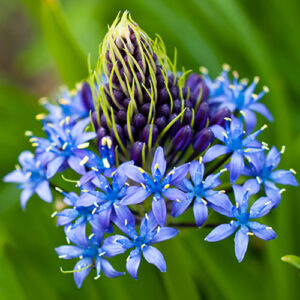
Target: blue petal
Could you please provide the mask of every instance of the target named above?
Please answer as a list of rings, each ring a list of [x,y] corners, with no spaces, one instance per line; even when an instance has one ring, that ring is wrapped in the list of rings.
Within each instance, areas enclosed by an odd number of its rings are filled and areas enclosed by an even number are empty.
[[[251,219],[255,218],[259,218],[269,213],[269,212],[273,207],[274,203],[268,198],[266,197],[262,197],[255,201],[254,204],[251,206],[250,211],[250,217]]]
[[[258,193],[260,189],[260,185],[257,181],[256,179],[250,179],[248,180],[244,183],[243,188],[244,190],[248,190],[249,197],[251,195],[257,194]]]
[[[85,168],[84,166],[80,164],[81,160],[79,157],[73,155],[69,157],[67,161],[68,161],[69,166],[76,172],[81,175],[85,173]]]
[[[244,117],[246,125],[246,129],[247,133],[249,133],[255,128],[257,120],[256,117],[255,113],[248,109],[244,109],[246,110],[243,110],[244,114]]]
[[[101,248],[106,252],[104,256],[111,257],[124,253],[127,249],[124,245],[126,245],[129,241],[131,245],[131,243],[128,238],[120,235],[113,235],[115,236],[110,236],[104,240],[103,245]],[[121,241],[123,242],[118,242]]]
[[[281,197],[280,190],[273,182],[267,181],[265,183],[264,181],[264,186],[265,192],[268,198],[273,202],[275,208],[276,207],[277,207],[281,200]]]
[[[204,174],[204,164],[197,162],[199,161],[194,161],[192,162],[191,162],[189,170],[191,176],[192,182],[193,180],[194,185],[198,185],[202,182]]]
[[[89,267],[81,271],[78,271],[78,270],[82,269],[86,267],[92,263],[91,258],[83,258],[77,262],[73,270],[78,272],[73,272],[74,280],[78,288],[80,288],[84,280],[89,273],[91,269],[91,267]]]
[[[193,199],[193,196],[189,196],[191,197],[187,197],[187,199],[179,202],[180,201],[175,201],[172,203],[171,214],[175,218],[182,214],[189,206],[191,203]]]
[[[229,217],[232,217],[232,210],[233,206],[229,198],[226,194],[215,191],[215,192],[208,194],[210,195],[205,195],[205,199],[209,201],[209,207],[210,207],[217,212]]]
[[[97,134],[94,132],[88,132],[84,133],[76,139],[76,144],[78,145],[79,143],[79,145],[84,143],[88,141],[97,137]]]
[[[163,192],[163,194],[168,200],[172,200],[175,201],[179,199],[184,201],[186,198],[186,194],[178,189],[174,188],[169,188]]]
[[[127,195],[121,200],[121,204],[126,205],[137,204],[142,202],[148,197],[151,195],[151,192],[149,192],[145,189],[142,187],[134,186],[130,186],[127,191]]]
[[[280,162],[281,157],[280,153],[274,145],[268,153],[266,157],[266,166],[272,166],[272,169],[276,168]]]
[[[152,210],[148,213],[147,214],[147,218],[146,216],[142,219],[140,227],[140,236],[144,236],[149,233],[153,231],[157,226],[158,224]]]
[[[160,251],[155,248],[151,246],[146,246],[143,250],[143,254],[145,258],[147,261],[148,262],[155,265],[161,272],[166,272],[166,263],[163,256]]]
[[[278,170],[271,173],[271,174],[270,178],[275,182],[281,184],[287,185],[298,186],[298,183],[295,177],[291,171],[282,170]]]
[[[153,213],[157,221],[157,222],[160,226],[164,226],[164,225],[166,221],[166,206],[164,198],[159,195],[154,195],[152,202],[152,207]]]
[[[124,167],[124,171],[128,178],[129,178],[138,183],[144,183],[144,177],[142,172],[140,171],[143,170],[135,166],[131,165],[125,168]]]
[[[152,244],[164,241],[170,239],[174,237],[178,234],[178,230],[174,229],[176,228],[166,227],[162,227],[154,237],[151,241],[150,244]]]
[[[264,104],[260,103],[255,103],[250,106],[251,109],[263,115],[264,116],[271,122],[273,121],[273,117],[272,115]]]
[[[230,178],[230,182],[235,182],[239,177],[244,169],[244,159],[242,155],[235,151],[232,156],[229,164]]]
[[[268,227],[264,225],[257,222],[249,222],[248,226],[253,233],[254,234],[259,238],[267,241],[273,239],[275,239],[277,236],[274,230],[270,227]]]
[[[206,152],[203,158],[203,162],[206,163],[207,163],[213,160],[218,157],[231,152],[231,151],[227,146],[221,145],[215,145],[211,147],[206,151]]]
[[[224,129],[224,128],[219,125],[214,125],[209,128],[212,130],[212,131],[215,137],[219,140],[224,143],[225,141],[225,137],[224,133],[226,133]]]
[[[72,128],[71,133],[72,136],[77,139],[78,137],[78,140],[88,125],[91,121],[90,118],[86,118],[86,119],[80,121],[76,123],[76,125]],[[81,143],[76,143],[79,144]]]
[[[88,193],[84,193],[77,199],[76,204],[76,206],[81,206],[88,207],[94,204],[95,202],[98,203],[99,199],[95,196]]]
[[[24,172],[20,170],[15,170],[5,176],[3,179],[4,182],[8,182],[21,183],[25,182],[27,180],[25,172]]]
[[[112,278],[118,277],[125,274],[124,272],[119,272],[115,270],[109,262],[105,259],[101,259],[102,268],[103,272],[107,277]]]
[[[47,168],[47,178],[49,179],[53,177],[65,161],[65,157],[61,156],[57,157],[55,159],[48,163]]]
[[[73,243],[77,245],[82,248],[86,248],[89,246],[89,242],[86,236],[86,224],[84,223],[79,224],[79,225],[72,229],[71,227],[66,226],[65,229],[65,233],[69,240]]]
[[[58,256],[62,256],[59,258],[65,259],[69,259],[76,258],[82,255],[85,250],[85,249],[80,248],[75,246],[69,245],[65,245],[63,246],[62,246],[55,248],[55,250],[58,255]]]
[[[138,253],[134,252],[136,250],[132,250],[127,260],[126,267],[127,270],[130,275],[135,279],[137,279],[137,272],[140,264],[141,258],[141,254],[139,251]]]
[[[117,216],[121,221],[125,222],[126,219],[127,221],[127,223],[130,224],[134,224],[134,215],[133,215],[128,207],[124,205],[120,204],[116,205],[114,205],[114,208]]]
[[[202,202],[200,203],[201,199],[200,201],[195,201],[193,205],[193,211],[195,219],[195,222],[197,227],[201,227],[204,224],[208,217],[208,210],[207,205],[206,205]]]
[[[158,147],[155,152],[151,167],[151,172],[153,177],[155,176],[156,170],[155,166],[157,165],[160,173],[161,177],[165,174],[166,166],[166,161],[164,155],[163,149],[162,147]]]
[[[173,173],[171,178],[170,185],[177,185],[177,183],[183,180],[187,174],[189,169],[189,164],[187,163],[173,169],[171,172]],[[169,172],[168,176],[170,174]]]
[[[46,180],[44,180],[36,187],[35,191],[41,199],[48,203],[52,202],[52,196],[49,184],[50,183]]]
[[[57,226],[62,226],[70,223],[80,215],[76,209],[66,209],[57,214],[58,218],[57,219]]]
[[[234,243],[235,241],[235,254],[238,261],[241,262],[243,259],[245,255],[248,245],[249,240],[248,229],[247,227],[243,226],[237,232],[235,236]]]
[[[206,236],[205,241],[211,242],[215,242],[221,240],[222,240],[233,234],[238,227],[239,226],[237,222],[231,222],[233,223],[226,224],[222,224],[218,226],[211,232]]]
[[[29,188],[30,189],[24,189],[21,193],[21,197],[20,195],[21,201],[21,205],[22,209],[25,209],[27,202],[29,199],[34,193],[34,191],[33,190]]]

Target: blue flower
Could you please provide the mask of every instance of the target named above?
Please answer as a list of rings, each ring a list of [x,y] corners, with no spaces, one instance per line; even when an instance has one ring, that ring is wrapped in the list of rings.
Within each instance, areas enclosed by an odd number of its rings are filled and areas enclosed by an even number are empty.
[[[96,268],[96,275],[95,279],[99,279],[101,271],[108,277],[116,277],[120,276],[124,274],[123,272],[117,272],[112,266],[108,260],[103,257],[111,257],[117,254],[115,248],[113,253],[109,252],[109,247],[106,247],[102,241],[102,237],[97,237],[97,239],[93,233],[88,238],[86,237],[85,226],[81,225],[72,230],[66,233],[68,240],[76,245],[67,245],[61,246],[55,249],[55,250],[61,259],[69,259],[78,258],[80,259],[76,264],[73,271],[68,271],[65,273],[73,273],[75,282],[78,288],[80,288],[84,280],[91,270],[92,268]]]
[[[164,157],[164,153],[162,148],[158,147],[155,153],[151,167],[152,177],[141,168],[132,165],[125,168],[124,169],[125,174],[131,179],[141,185],[141,187],[137,186],[129,186],[127,194],[121,202],[121,204],[127,205],[140,203],[153,194],[152,205],[152,209],[155,217],[159,225],[163,226],[166,221],[166,206],[164,197],[170,200],[185,200],[186,194],[176,188],[170,188],[170,186],[174,185],[185,177],[189,168],[189,164],[185,164],[177,168],[175,168],[164,177],[166,169],[166,161]]]
[[[92,188],[88,189],[84,188],[82,189],[83,195],[77,200],[77,205],[85,207],[96,206],[97,208],[97,213],[99,216],[99,221],[105,229],[109,227],[112,214],[114,214],[122,220],[133,218],[133,216],[130,212],[129,208],[124,204],[120,201],[126,196],[128,186],[126,185],[127,177],[124,172],[124,168],[132,164],[129,162],[122,165],[113,173],[112,180],[112,184],[109,183],[106,177],[97,172],[95,177],[92,182],[100,191]]]
[[[85,82],[78,86],[78,88],[71,91],[69,91],[66,89],[62,90],[61,94],[56,100],[55,104],[50,103],[46,99],[42,98],[41,103],[49,113],[48,115],[42,114],[37,115],[37,119],[44,121],[42,122],[59,123],[63,119],[69,117],[72,124],[80,119],[89,118],[90,112],[94,112],[94,106],[92,94],[90,86]]]
[[[79,174],[85,174],[85,167],[81,162],[86,153],[84,149],[88,147],[89,145],[88,141],[96,137],[96,133],[92,132],[83,132],[91,121],[89,119],[85,119],[78,122],[73,127],[69,122],[69,118],[61,120],[60,124],[47,123],[44,127],[44,131],[48,134],[48,139],[42,138],[31,137],[30,141],[33,141],[33,146],[37,147],[36,152],[42,162],[47,165],[47,178],[51,178],[59,171],[69,166]]]
[[[281,153],[283,153],[285,148],[284,146],[280,152],[273,146],[266,156],[264,153],[259,153],[253,154],[248,156],[249,166],[244,171],[244,175],[255,177],[258,185],[263,185],[266,194],[273,202],[275,207],[278,205],[281,199],[281,194],[285,189],[280,190],[275,184],[282,184],[287,185],[298,186],[298,182],[293,174],[297,173],[293,169],[287,170],[275,170],[279,164],[280,160]]]
[[[250,180],[244,184],[244,186],[233,185],[236,204],[235,206],[231,205],[231,209],[220,213],[234,219],[227,224],[222,224],[216,227],[205,239],[206,241],[213,242],[224,239],[231,235],[238,229],[235,235],[235,255],[240,263],[243,259],[248,246],[249,239],[249,235],[254,235],[259,238],[267,241],[276,238],[276,234],[272,228],[251,220],[262,217],[269,213],[273,206],[272,201],[266,197],[262,197],[255,201],[248,212],[248,203],[250,195],[257,193],[257,186],[254,182],[254,180]]]
[[[86,150],[86,155],[80,163],[91,169],[83,175],[80,180],[80,184],[83,185],[87,183],[92,181],[97,175],[97,173],[102,173],[109,178],[115,170],[114,166],[115,162],[115,155],[113,146],[111,138],[107,136],[102,138],[99,146],[99,150],[100,158],[94,153],[92,151]]]
[[[189,172],[191,176],[192,182],[185,178],[180,182],[176,186],[186,193],[186,199],[182,200],[174,201],[172,207],[171,213],[173,217],[177,217],[183,213],[191,204],[193,201],[193,209],[195,220],[196,226],[201,227],[208,217],[208,206],[218,212],[229,209],[231,207],[231,203],[227,195],[222,191],[216,191],[213,189],[221,184],[219,177],[226,169],[221,170],[221,171],[214,175],[213,174],[208,176],[203,180],[204,174],[204,164],[197,161],[193,161],[190,166]]]
[[[256,117],[255,112],[259,113],[266,117],[269,121],[273,121],[273,117],[264,104],[260,103],[259,100],[269,91],[267,87],[263,86],[263,91],[257,95],[254,92],[260,77],[255,77],[252,83],[248,87],[246,80],[238,81],[238,72],[233,72],[234,78],[232,82],[228,79],[229,66],[225,65],[225,68],[217,79],[213,83],[204,68],[204,80],[209,89],[209,96],[208,103],[211,105],[216,106],[220,109],[227,107],[232,112],[240,112],[244,115],[247,132],[251,132],[254,128],[256,124]]]
[[[130,221],[125,220],[125,223],[120,221],[118,218],[113,219],[115,223],[129,238],[121,235],[117,235],[106,238],[108,244],[107,248],[112,252],[116,251],[118,254],[120,251],[120,247],[122,248],[124,253],[128,249],[132,249],[127,259],[126,268],[129,274],[135,279],[137,279],[137,273],[140,263],[142,254],[148,263],[154,264],[161,272],[166,272],[166,264],[163,256],[160,251],[150,245],[170,239],[177,235],[179,233],[176,229],[168,227],[159,227],[153,214],[152,211],[147,216],[147,213],[141,222],[139,234],[136,232],[134,219]]]
[[[22,167],[22,169],[18,167],[15,171],[12,172],[5,176],[3,180],[6,182],[12,182],[21,184],[17,187],[23,190],[21,194],[21,205],[24,210],[27,202],[31,196],[35,193],[43,200],[46,202],[52,202],[52,195],[50,190],[49,183],[46,176],[46,171],[45,167],[38,158],[28,151],[25,151],[20,154],[19,158],[19,162]]]
[[[207,163],[222,155],[227,154],[232,154],[230,164],[229,162],[230,180],[231,182],[235,182],[243,171],[245,166],[244,161],[244,157],[247,157],[248,154],[253,153],[264,151],[266,148],[266,146],[262,145],[255,139],[267,126],[265,125],[257,131],[247,136],[246,133],[243,129],[243,125],[242,118],[238,119],[232,116],[232,119],[226,120],[226,124],[225,129],[218,125],[213,125],[211,128],[216,138],[226,145],[215,145],[208,149],[203,158],[203,162]],[[228,125],[230,120],[230,126]]]

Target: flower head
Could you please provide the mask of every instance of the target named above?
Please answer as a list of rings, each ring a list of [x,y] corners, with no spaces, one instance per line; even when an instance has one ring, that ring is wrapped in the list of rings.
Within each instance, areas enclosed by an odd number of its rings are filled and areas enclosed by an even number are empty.
[[[170,188],[174,185],[185,177],[188,171],[189,164],[185,164],[177,168],[175,168],[165,176],[166,168],[166,161],[164,157],[164,153],[162,148],[159,146],[155,152],[151,167],[151,176],[141,168],[131,165],[123,170],[130,179],[141,185],[142,186],[129,186],[127,194],[121,202],[123,205],[137,204],[142,202],[151,195],[152,197],[152,205],[153,213],[159,225],[162,226],[166,223],[166,206],[164,197],[173,201],[186,199],[185,193],[176,188]]]
[[[43,200],[46,202],[52,202],[52,195],[50,190],[49,183],[46,176],[46,172],[45,165],[43,165],[41,161],[30,152],[29,151],[25,151],[20,154],[19,158],[19,162],[22,168],[18,166],[16,170],[12,172],[5,176],[3,180],[6,182],[10,182],[19,183],[18,188],[22,189],[21,198],[21,205],[24,210],[26,205],[29,198],[35,193]]]
[[[177,217],[180,215],[193,203],[193,209],[195,220],[197,227],[201,227],[208,217],[208,207],[210,207],[218,212],[229,209],[231,204],[229,199],[227,195],[222,191],[213,190],[221,184],[219,177],[226,169],[221,170],[221,171],[214,175],[214,174],[207,176],[203,181],[205,168],[204,164],[197,161],[193,161],[190,166],[189,171],[191,176],[192,182],[185,178],[181,181],[176,184],[176,186],[186,193],[186,199],[174,201],[172,207],[171,213],[173,217]]]
[[[108,247],[112,252],[114,248],[118,252],[120,247],[122,247],[124,252],[128,249],[132,249],[127,259],[126,267],[128,272],[133,278],[137,279],[137,273],[140,263],[142,253],[147,262],[153,264],[162,272],[166,272],[166,264],[163,256],[160,251],[150,245],[170,239],[177,235],[179,233],[176,229],[168,227],[162,227],[157,226],[156,219],[151,211],[150,213],[145,215],[141,222],[140,226],[139,235],[135,228],[135,222],[122,222],[118,219],[113,220],[116,224],[128,237],[117,235],[107,238]]]
[[[95,279],[100,278],[101,269],[107,277],[116,277],[120,276],[124,274],[123,272],[117,272],[106,258],[116,255],[116,250],[113,254],[109,251],[109,247],[104,246],[102,243],[102,237],[97,239],[93,233],[87,238],[85,230],[85,226],[79,226],[65,233],[67,237],[70,242],[76,245],[66,245],[58,247],[55,250],[61,259],[69,259],[78,258],[80,259],[76,264],[73,271],[67,271],[67,273],[73,273],[75,282],[78,288],[80,288],[84,280],[91,270],[92,268],[96,268],[96,275]]]
[[[280,184],[296,186],[299,185],[294,175],[296,173],[293,169],[287,170],[275,170],[280,162],[280,157],[282,153],[284,153],[285,148],[284,146],[280,152],[273,146],[266,156],[263,152],[249,155],[249,167],[246,167],[244,171],[244,175],[255,177],[258,185],[263,185],[266,194],[271,200],[274,204],[274,207],[278,205],[281,199],[281,193],[286,189],[279,189],[275,184]]]
[[[246,133],[243,129],[243,123],[242,118],[238,119],[234,117],[227,120],[225,129],[218,125],[213,125],[211,128],[216,138],[225,145],[215,145],[209,148],[202,159],[205,163],[209,162],[222,155],[227,154],[231,154],[231,160],[229,164],[230,178],[230,182],[235,182],[243,171],[245,166],[244,159],[249,154],[263,151],[266,149],[266,145],[261,145],[255,138],[267,127],[266,125],[257,131],[247,136]]]
[[[235,235],[235,255],[240,263],[243,259],[247,249],[250,235],[254,235],[263,240],[270,240],[276,238],[276,234],[272,228],[251,220],[262,217],[269,213],[273,206],[272,201],[266,197],[262,197],[255,201],[249,211],[248,208],[249,196],[256,193],[257,191],[254,181],[247,181],[244,186],[233,185],[236,204],[226,211],[220,213],[235,219],[230,221],[230,223],[217,226],[205,239],[206,241],[213,242],[224,239],[231,235],[237,230],[238,230]]]

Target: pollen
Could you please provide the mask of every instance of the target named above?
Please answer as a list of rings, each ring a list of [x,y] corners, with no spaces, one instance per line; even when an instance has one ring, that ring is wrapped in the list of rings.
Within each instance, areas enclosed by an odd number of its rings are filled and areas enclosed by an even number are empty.
[[[170,184],[166,184],[164,187],[165,190],[169,188],[170,186]]]
[[[90,157],[86,156],[80,161],[80,165],[85,165],[89,159],[89,158]]]
[[[108,158],[105,158],[102,160],[105,168],[110,168],[110,165],[107,159]]]
[[[138,169],[141,173],[145,173],[145,171],[141,168],[139,167]]]
[[[81,144],[76,147],[79,149],[84,149],[88,147],[89,147],[89,143],[87,142],[82,144]]]
[[[157,162],[154,167],[155,170],[158,169],[159,165]]]
[[[36,120],[42,120],[46,118],[46,114],[42,113],[38,114],[35,116]]]

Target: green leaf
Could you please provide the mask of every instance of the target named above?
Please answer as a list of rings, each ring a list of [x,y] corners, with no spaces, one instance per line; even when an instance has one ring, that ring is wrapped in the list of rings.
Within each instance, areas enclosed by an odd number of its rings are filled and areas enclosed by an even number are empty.
[[[60,74],[64,82],[71,87],[77,82],[88,76],[87,57],[75,40],[69,29],[61,9],[58,1],[54,0],[43,0],[41,3],[41,20],[44,36],[49,49],[53,56],[57,65]]]
[[[286,255],[282,257],[281,260],[290,264],[299,270],[300,270],[300,257],[293,255]]]

